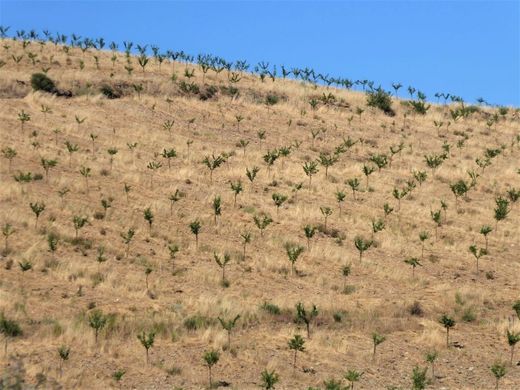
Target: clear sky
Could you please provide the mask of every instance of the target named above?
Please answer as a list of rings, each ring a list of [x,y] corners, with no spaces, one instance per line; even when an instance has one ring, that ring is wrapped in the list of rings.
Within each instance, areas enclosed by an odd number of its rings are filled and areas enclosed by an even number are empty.
[[[467,102],[482,97],[492,104],[520,106],[520,0],[508,1],[491,0],[487,1],[285,1],[100,1],[48,1],[0,0],[0,24],[11,26],[10,34],[16,30],[44,29],[69,35],[73,33],[94,38],[103,37],[107,42],[128,40],[142,44],[157,44],[162,49],[183,50],[191,54],[210,53],[224,57],[228,60],[245,59],[251,64],[263,60],[288,67],[310,67],[322,73],[354,79],[369,79],[389,90],[392,82],[401,82],[405,87],[411,85],[423,91],[432,99],[435,92],[447,92],[462,96]]]

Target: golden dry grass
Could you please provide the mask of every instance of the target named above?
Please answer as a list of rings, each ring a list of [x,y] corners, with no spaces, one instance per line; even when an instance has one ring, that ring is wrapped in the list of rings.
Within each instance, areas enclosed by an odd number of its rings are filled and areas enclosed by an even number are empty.
[[[495,385],[489,367],[495,360],[509,360],[505,329],[519,329],[518,320],[512,325],[512,304],[520,298],[520,234],[518,205],[513,205],[508,217],[489,236],[489,254],[481,258],[478,276],[468,246],[485,244],[479,230],[483,224],[493,225],[494,198],[512,188],[519,188],[520,148],[511,141],[519,134],[518,116],[511,111],[489,130],[484,122],[493,110],[486,109],[437,132],[433,120],[448,122],[448,109],[434,105],[426,116],[406,115],[407,107],[394,99],[395,118],[367,106],[364,94],[280,80],[262,82],[248,74],[237,84],[240,94],[232,98],[221,91],[207,102],[180,92],[178,84],[183,78],[184,64],[175,64],[177,82],[170,82],[171,64],[150,64],[143,75],[133,58],[134,74],[128,77],[121,54],[113,70],[107,52],[98,53],[102,69],[96,69],[91,53],[72,49],[69,55],[53,45],[29,46],[42,62],[33,66],[26,57],[17,67],[9,55],[24,52],[19,42],[3,41],[11,46],[0,54],[7,64],[0,68],[0,146],[17,150],[10,173],[7,159],[1,158],[0,224],[10,223],[15,230],[0,261],[0,310],[20,323],[24,336],[13,339],[0,361],[3,372],[23,361],[26,383],[33,385],[45,378],[44,388],[118,388],[111,375],[118,369],[127,370],[120,385],[124,388],[169,389],[175,387],[194,389],[207,387],[207,372],[201,357],[211,347],[222,352],[213,374],[216,381],[228,381],[234,389],[258,388],[262,369],[276,370],[280,376],[279,389],[297,389],[323,385],[324,379],[340,379],[348,368],[364,372],[357,389],[410,388],[412,366],[425,366],[424,353],[435,348],[439,352],[434,389],[489,389]],[[383,203],[398,207],[391,191],[412,178],[412,170],[426,170],[429,178],[401,202],[401,210],[388,216],[385,229],[375,235],[376,245],[359,258],[353,238],[371,235],[371,220],[383,217]],[[294,372],[287,342],[295,333],[306,334],[303,326],[294,323],[294,306],[299,302],[318,307],[319,315]],[[467,169],[477,169],[474,159],[499,146],[506,145],[457,209],[449,184],[467,178]],[[323,224],[321,205],[334,209],[327,223],[340,239],[318,232],[296,263],[297,275],[292,275],[283,244],[289,241],[307,246],[302,226]],[[322,166],[309,187],[301,165],[318,157],[320,152],[331,152],[347,137],[361,141],[341,156],[326,178]],[[30,75],[49,65],[49,75],[63,89],[73,90],[75,97],[67,99],[30,91]],[[369,192],[361,169],[372,153],[385,153],[403,141],[404,147],[389,166],[371,175]],[[86,319],[94,306],[112,317],[96,344]],[[453,146],[449,157],[432,178],[423,155],[441,152],[445,141]],[[314,113],[308,103],[309,97],[331,92],[350,107],[322,106]],[[269,174],[262,157],[266,152],[297,142],[289,157],[275,163]],[[446,312],[458,322],[450,335],[462,348],[446,348],[444,330],[437,320]],[[137,336],[139,330],[157,330],[149,367]],[[404,258],[421,256],[420,231],[429,231],[424,257],[414,279]],[[204,156],[226,152],[228,161],[214,172],[211,184],[208,170],[201,162]],[[440,199],[448,204],[446,219],[435,241],[430,209],[440,209]],[[230,287],[221,287],[221,271],[213,259],[213,253],[230,253],[232,260],[226,270]],[[216,317],[229,318],[242,315],[232,336],[232,350],[226,349],[227,337]],[[101,84],[126,85],[126,95],[110,101],[98,92]],[[501,383],[501,388],[514,389],[520,387],[520,367],[512,366]],[[252,218],[264,211],[275,219],[262,238]],[[43,174],[43,179],[20,186],[12,177],[19,171]],[[189,332],[183,322],[196,314],[210,321],[205,328]],[[72,352],[60,377],[58,346],[69,345]],[[88,224],[78,233],[82,241],[74,241],[74,215],[88,216]],[[130,228],[137,229],[127,258],[120,234]],[[387,336],[373,361],[371,333],[376,331]],[[29,202],[46,203],[36,230]],[[198,251],[188,225],[197,218],[202,224]],[[224,208],[216,226],[213,221],[212,201],[219,194]],[[275,191],[290,196],[277,215],[271,196]],[[244,187],[234,208],[230,182],[241,179]],[[173,275],[167,246],[171,242],[180,246]],[[46,181],[40,158],[59,160]],[[47,233],[54,232],[61,238],[54,256],[48,249]],[[345,180],[358,177],[361,190],[354,201]],[[268,92],[285,97],[269,110],[262,102]],[[350,263],[349,294],[344,293],[341,266]],[[218,78],[209,71],[207,85],[228,86],[224,72]],[[177,149],[170,170],[160,154],[164,148]],[[254,235],[243,260],[241,233],[248,230]],[[340,189],[348,194],[340,217],[334,193]],[[266,301],[280,306],[282,313],[274,317],[260,307]],[[93,218],[102,211],[101,198],[114,200],[105,219]],[[142,214],[148,206],[156,216],[150,233]],[[261,167],[253,186],[246,178],[245,168]],[[21,109],[32,115],[23,132],[17,117]],[[152,190],[148,162],[161,161],[164,165],[154,174]],[[417,300],[425,312],[422,316],[412,316],[408,309]],[[178,188],[184,195],[170,210],[169,196]],[[84,166],[92,169],[88,190],[79,170]],[[69,161],[65,140],[80,146]],[[96,259],[98,246],[105,247],[106,262],[98,264]],[[469,136],[462,150],[454,147],[462,132]],[[145,86],[141,98],[131,92],[133,83]],[[17,263],[30,260],[33,269],[23,273]],[[165,120],[175,120],[171,137],[163,127]],[[237,144],[240,139],[249,141],[245,156]],[[146,291],[144,268],[153,268]],[[118,149],[110,170],[109,147]],[[64,187],[71,189],[62,201],[57,192]],[[123,189],[125,183],[131,186],[128,203]],[[312,145],[311,130],[322,130]],[[267,133],[263,142],[256,135],[261,128]],[[366,110],[360,117],[354,114],[357,106]],[[195,82],[202,86],[201,75],[197,68]],[[41,113],[42,104],[51,108],[52,113]],[[295,193],[293,186],[301,181],[304,187]],[[334,321],[334,313],[343,313],[341,322]],[[79,127],[74,117],[87,118]],[[98,135],[93,148],[90,134]],[[244,117],[238,129],[236,115]],[[133,153],[126,145],[136,142]]]

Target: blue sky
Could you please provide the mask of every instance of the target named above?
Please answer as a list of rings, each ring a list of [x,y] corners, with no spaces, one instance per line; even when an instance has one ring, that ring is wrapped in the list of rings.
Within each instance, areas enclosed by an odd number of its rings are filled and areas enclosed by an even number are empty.
[[[163,49],[183,50],[189,53],[212,53],[230,60],[247,59],[250,65],[262,60],[291,67],[311,67],[323,73],[355,79],[370,79],[388,89],[392,82],[400,82],[405,86],[412,85],[426,93],[432,100],[434,92],[448,92],[461,96],[468,102],[482,97],[492,104],[520,106],[520,1],[334,1],[183,1],[46,1],[0,0],[0,25],[10,25],[12,30],[45,29],[66,34],[74,33],[95,38],[103,36],[107,42],[128,40],[145,44],[157,44]]]

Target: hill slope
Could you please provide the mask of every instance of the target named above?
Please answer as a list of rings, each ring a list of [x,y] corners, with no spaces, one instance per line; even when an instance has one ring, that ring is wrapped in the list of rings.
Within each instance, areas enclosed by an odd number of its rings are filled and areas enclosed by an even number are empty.
[[[495,380],[489,368],[496,360],[510,361],[505,329],[520,331],[512,306],[520,297],[520,236],[518,204],[508,204],[509,215],[495,227],[495,199],[520,186],[519,113],[511,110],[489,126],[485,125],[495,111],[486,107],[454,122],[447,107],[433,105],[425,116],[411,113],[407,103],[393,99],[394,117],[367,106],[365,94],[277,79],[263,82],[249,74],[232,86],[224,73],[204,75],[194,64],[195,76],[188,80],[184,75],[185,64],[169,64],[150,63],[142,73],[133,57],[133,75],[127,75],[125,55],[119,53],[113,67],[110,53],[70,49],[69,54],[52,45],[22,47],[20,42],[4,41],[10,47],[1,54],[6,64],[0,68],[0,147],[17,151],[11,163],[1,156],[0,223],[14,228],[0,262],[0,311],[19,324],[24,334],[9,339],[7,354],[1,356],[2,371],[22,374],[28,384],[44,383],[43,388],[117,388],[113,373],[123,369],[122,388],[205,388],[208,380],[202,354],[212,348],[220,352],[220,361],[212,368],[213,382],[222,381],[237,389],[257,388],[263,369],[274,370],[281,376],[277,388],[295,389],[324,386],[324,380],[341,379],[348,369],[363,372],[356,389],[409,388],[414,365],[426,367],[425,354],[436,349],[439,355],[434,367],[437,378],[430,388],[492,388]],[[71,99],[30,90],[30,77],[46,67],[60,90],[72,91]],[[305,324],[294,322],[296,303],[319,309],[307,336]],[[471,185],[468,169],[480,175],[468,193],[456,200],[449,186],[460,179]],[[486,247],[481,225],[491,225],[487,254],[480,258],[478,275],[469,246]],[[501,381],[501,388],[519,388],[520,367],[513,365]],[[297,333],[305,338],[305,351],[297,355],[296,368],[287,342]],[[99,309],[108,319],[96,340],[88,318]],[[145,350],[136,336],[143,331],[157,333],[146,364]],[[445,313],[457,322],[450,332],[451,348],[446,348],[445,331],[438,319]],[[319,163],[311,181],[302,168],[321,157],[332,160],[328,169]],[[304,249],[291,268],[285,244],[301,245]],[[239,317],[229,340],[217,317],[228,320]],[[474,160],[485,160],[486,149],[500,149],[483,171]],[[225,161],[211,172],[201,161],[221,155]],[[274,221],[261,233],[253,220],[266,214]],[[360,256],[354,242],[360,236],[374,244]],[[425,156],[444,155],[434,172],[426,166]],[[374,167],[384,153],[388,162],[365,178],[363,166]],[[58,347],[71,347],[60,376]],[[222,270],[213,257],[224,259],[224,252],[230,255],[222,284]],[[373,332],[386,336],[373,356]],[[29,203],[45,205],[37,222]],[[109,99],[99,91],[108,85],[120,98]],[[270,168],[263,157],[283,148]],[[46,176],[41,159],[58,161]],[[303,231],[306,224],[318,228],[308,242]],[[136,232],[128,247],[121,236],[131,228]],[[245,174],[255,166],[261,168],[252,184]],[[86,217],[87,223],[76,232],[73,217]],[[216,196],[221,198],[221,213],[215,218],[213,206]],[[198,246],[189,226],[199,220]],[[19,184],[20,174],[30,172],[35,180]],[[230,184],[240,181],[243,189],[235,198]],[[288,197],[277,210],[272,194]],[[49,251],[49,235],[57,239],[56,251]],[[407,259],[420,259],[413,275]],[[34,66],[26,53],[31,50],[39,55]],[[438,228],[430,214],[442,210]],[[143,216],[148,207],[154,219],[150,225]],[[419,185],[417,172],[426,172],[427,178]],[[168,246],[180,248],[172,261]],[[242,233],[253,236],[244,249]],[[423,251],[419,233],[428,232]],[[30,121],[19,121],[21,111],[30,115]],[[338,202],[336,192],[345,192],[344,202]],[[174,148],[170,161],[161,154]],[[343,266],[350,265],[350,273],[344,278]],[[24,55],[18,65],[9,58]],[[314,98],[319,102],[315,110],[308,102]],[[358,192],[349,186],[358,178]],[[385,217],[384,204],[394,209]],[[433,121],[445,123],[438,130]],[[98,70],[92,55],[99,57]]]

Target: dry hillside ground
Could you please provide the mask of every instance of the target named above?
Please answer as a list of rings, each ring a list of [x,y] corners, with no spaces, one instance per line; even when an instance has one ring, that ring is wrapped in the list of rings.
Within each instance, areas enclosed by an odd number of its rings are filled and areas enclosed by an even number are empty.
[[[58,45],[33,43],[24,50],[20,42],[4,39],[0,51],[0,147],[17,151],[12,162],[0,155],[0,224],[14,229],[0,258],[0,308],[5,318],[17,321],[23,333],[8,340],[7,353],[0,352],[2,377],[24,381],[23,388],[107,389],[200,389],[208,387],[208,371],[202,355],[213,348],[221,357],[212,370],[213,382],[234,389],[258,389],[264,368],[280,374],[276,389],[324,388],[326,379],[341,380],[348,369],[364,372],[355,389],[411,389],[413,366],[427,367],[428,389],[491,389],[496,385],[490,366],[498,360],[506,363],[506,375],[499,381],[502,389],[520,389],[520,346],[511,365],[506,330],[520,332],[520,322],[511,306],[520,299],[520,204],[510,202],[508,216],[495,227],[495,199],[520,186],[519,115],[513,108],[488,127],[487,122],[497,110],[485,107],[465,118],[451,119],[448,107],[433,104],[425,116],[413,114],[403,100],[393,99],[394,117],[368,106],[365,93],[319,87],[291,80],[263,81],[248,73],[231,90],[226,73],[207,72],[204,88],[200,69],[195,65],[177,64],[163,63],[160,69],[152,58],[144,73],[133,57],[133,75],[127,75],[125,54],[119,53],[113,67],[110,53],[72,48],[67,55]],[[321,164],[310,185],[302,165],[334,151],[349,138],[356,143],[343,151],[326,176]],[[59,89],[72,91],[71,99],[31,90],[30,76],[44,67]],[[370,175],[368,186],[362,168],[373,154],[391,154],[402,142],[402,150],[393,156],[391,163]],[[296,303],[319,309],[308,339],[305,324],[295,322]],[[463,178],[469,185],[468,169],[479,173],[475,186],[456,202],[449,185]],[[485,247],[482,225],[491,225],[487,254],[480,258],[478,275],[470,246]],[[97,309],[109,317],[96,342],[88,318]],[[392,190],[403,191],[418,170],[428,176],[398,203]],[[443,153],[445,144],[452,146],[441,166],[432,174],[423,156]],[[305,339],[305,351],[297,354],[296,368],[287,342],[297,333]],[[295,263],[294,274],[284,246],[288,241],[306,248]],[[147,365],[145,350],[137,336],[142,332],[157,332]],[[205,157],[224,153],[226,161],[211,173],[202,162]],[[290,146],[289,156],[279,157],[269,170],[263,155]],[[483,159],[487,148],[502,150],[483,171],[474,160]],[[353,241],[358,235],[375,242],[360,258]],[[217,318],[230,319],[240,315],[229,340]],[[439,320],[444,313],[456,320],[446,347],[446,331]],[[274,220],[262,234],[253,221],[264,212]],[[222,285],[222,270],[213,257],[231,255],[225,270],[228,286]],[[111,85],[123,95],[111,100],[99,92],[102,85]],[[331,93],[336,98],[313,109],[308,101]],[[199,94],[182,91],[181,81],[195,82],[200,88]],[[441,200],[447,205],[438,229],[430,214],[441,209]],[[213,200],[220,195],[223,209],[215,225]],[[89,219],[75,238],[74,215]],[[434,379],[425,353],[437,350]],[[197,245],[189,225],[197,219],[202,224]],[[60,374],[59,346],[71,347]],[[303,226],[318,226],[308,248]],[[373,356],[373,332],[386,336]],[[29,203],[46,205],[37,222]],[[272,196],[276,193],[288,196],[277,212]],[[41,159],[58,160],[46,177]],[[252,236],[244,259],[242,234],[249,230]],[[128,251],[121,234],[136,229]],[[234,199],[231,182],[242,181],[243,191]],[[356,178],[361,182],[354,198],[347,181]],[[261,168],[252,184],[245,173],[254,166]],[[177,152],[170,165],[161,152],[172,148]],[[18,183],[19,173],[32,172],[33,181]],[[48,235],[58,237],[56,252],[49,251]],[[415,257],[421,262],[412,275],[412,267],[403,260]],[[279,96],[277,103],[269,107],[264,103],[268,94]],[[154,216],[151,230],[143,214],[148,207]],[[384,220],[384,229],[374,234],[371,223]],[[174,260],[170,259],[169,244],[180,247]],[[112,378],[116,370],[126,370],[119,384]],[[319,207],[330,207],[332,213],[326,221]],[[191,81],[184,76],[185,67],[196,70]],[[340,209],[335,192],[347,193]],[[423,255],[419,235],[428,232]],[[64,142],[79,146],[77,152],[69,153]],[[18,116],[23,111],[31,116],[23,125]],[[265,302],[279,307],[279,312],[265,310]],[[342,266],[350,265],[350,275],[343,277]],[[395,210],[385,217],[385,202]],[[148,168],[153,161],[163,164],[156,170]],[[105,214],[101,200],[112,202]],[[178,190],[180,195],[174,203],[168,198]],[[250,142],[244,152],[239,140]],[[34,65],[27,53],[37,54]],[[163,124],[173,121],[170,133]],[[24,56],[17,65],[12,56]],[[99,56],[99,70],[92,56]],[[445,123],[439,130],[433,121]],[[133,85],[143,86],[138,94]]]

